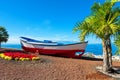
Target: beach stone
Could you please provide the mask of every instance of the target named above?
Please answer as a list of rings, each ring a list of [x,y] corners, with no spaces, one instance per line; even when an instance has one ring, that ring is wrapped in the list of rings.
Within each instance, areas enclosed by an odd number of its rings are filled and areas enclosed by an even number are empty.
[[[25,80],[114,80],[116,79],[102,74],[100,73],[96,70],[96,66],[100,66],[103,65],[103,61],[100,60],[90,59],[89,60],[85,58],[86,59],[74,59],[70,58],[56,57],[44,55],[39,55],[40,59],[41,60],[35,61],[16,61],[14,60],[8,61],[0,58],[0,79],[3,80],[12,80],[16,79]],[[120,63],[118,62],[113,62],[113,66],[120,66]]]
[[[88,57],[95,58],[95,55],[92,53],[88,52],[82,55],[85,57]]]

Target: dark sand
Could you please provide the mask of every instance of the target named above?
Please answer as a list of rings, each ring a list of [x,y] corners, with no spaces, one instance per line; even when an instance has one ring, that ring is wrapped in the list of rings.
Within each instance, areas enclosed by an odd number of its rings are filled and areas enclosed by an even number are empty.
[[[10,61],[4,60],[0,58],[0,80],[114,80],[116,79],[103,75],[103,74],[96,71],[96,66],[100,66],[102,65],[102,61],[98,60],[94,60],[78,59],[64,58],[49,56],[43,55],[39,55],[41,59],[37,61],[16,61],[12,60]],[[113,66],[120,66],[120,62],[114,62]]]

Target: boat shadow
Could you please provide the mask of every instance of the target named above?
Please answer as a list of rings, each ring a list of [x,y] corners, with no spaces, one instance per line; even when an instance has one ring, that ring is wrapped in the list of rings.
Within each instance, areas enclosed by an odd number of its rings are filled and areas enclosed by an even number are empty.
[[[84,60],[97,61],[103,61],[103,59],[95,58],[89,57],[85,57],[83,56],[79,58],[71,58],[73,59]],[[49,55],[41,54],[42,55],[55,57],[62,58],[66,58],[70,59],[70,57],[60,56],[53,55]]]
[[[103,59],[98,58],[86,57],[82,56],[80,59],[86,60],[97,61],[103,61]]]

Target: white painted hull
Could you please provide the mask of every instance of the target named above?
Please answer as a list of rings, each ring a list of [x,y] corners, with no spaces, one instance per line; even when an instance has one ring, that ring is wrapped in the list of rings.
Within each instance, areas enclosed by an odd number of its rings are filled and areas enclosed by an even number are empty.
[[[47,49],[51,49],[62,50],[84,50],[86,46],[86,42],[80,43],[71,44],[65,45],[49,45],[37,44],[29,43],[22,41],[21,42],[24,47],[35,48]]]

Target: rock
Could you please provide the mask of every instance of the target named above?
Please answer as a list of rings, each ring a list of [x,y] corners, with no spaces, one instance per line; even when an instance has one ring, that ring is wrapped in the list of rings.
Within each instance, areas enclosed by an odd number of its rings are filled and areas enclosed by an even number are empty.
[[[95,58],[95,55],[92,53],[86,52],[88,53],[86,53],[82,56],[87,57]]]

